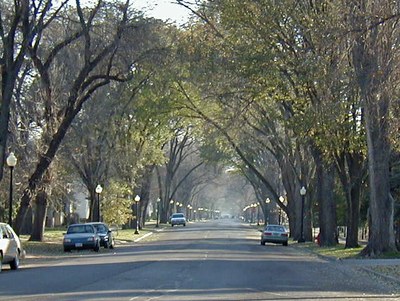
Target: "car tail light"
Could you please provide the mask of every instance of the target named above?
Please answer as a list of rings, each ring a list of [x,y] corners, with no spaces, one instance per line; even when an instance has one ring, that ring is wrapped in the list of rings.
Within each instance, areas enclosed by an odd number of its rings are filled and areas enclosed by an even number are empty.
[[[264,235],[271,236],[273,234],[269,232],[264,232]]]
[[[283,234],[280,235],[286,237],[289,235],[287,233],[283,233]]]

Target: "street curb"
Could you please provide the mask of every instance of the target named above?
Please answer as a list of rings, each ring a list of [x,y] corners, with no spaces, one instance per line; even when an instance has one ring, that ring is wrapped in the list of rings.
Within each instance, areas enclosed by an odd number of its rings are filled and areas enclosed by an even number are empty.
[[[150,232],[148,233],[147,233],[144,235],[134,240],[133,242],[138,242],[147,237],[153,234],[155,232]]]
[[[381,277],[389,281],[400,284],[400,279],[394,278],[396,277],[391,276],[381,273],[375,271],[369,268],[362,266],[352,266],[356,268],[358,268],[357,267],[363,270],[368,273],[374,274],[376,276]]]
[[[140,237],[139,237],[132,242],[136,242],[135,243],[140,241],[145,238],[150,236],[156,232],[159,232],[164,231],[164,228],[161,228],[153,230],[151,232],[147,233],[144,235]]]

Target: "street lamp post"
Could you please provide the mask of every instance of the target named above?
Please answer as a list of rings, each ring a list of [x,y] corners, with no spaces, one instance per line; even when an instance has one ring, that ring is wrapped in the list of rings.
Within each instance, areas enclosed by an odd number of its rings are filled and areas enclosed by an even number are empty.
[[[139,234],[139,208],[140,196],[136,195],[134,199],[136,206],[136,228],[134,234]]]
[[[13,170],[17,163],[17,159],[12,151],[7,158],[6,161],[6,162],[10,169],[10,175],[9,194],[9,217],[8,222],[11,227],[12,225],[12,213],[13,193]]]
[[[157,206],[156,222],[156,228],[160,227],[159,226],[160,209],[160,200],[161,202],[160,198],[157,198],[156,202]]]
[[[101,221],[100,206],[100,195],[103,189],[101,185],[99,184],[98,184],[95,189],[95,191],[97,194],[97,221],[99,222]]]
[[[281,205],[279,205],[279,224],[283,224],[283,218],[282,209]],[[284,199],[285,200],[283,196],[280,196],[279,199],[280,202],[283,203],[284,203]]]
[[[305,242],[304,235],[304,225],[303,227],[304,221],[304,205],[306,192],[306,188],[303,186],[300,190],[300,194],[302,198],[301,215],[301,236],[299,240],[298,239],[298,243],[303,243]]]
[[[267,225],[269,221],[269,204],[271,200],[268,197],[265,202],[266,203],[265,208],[264,216],[265,220],[265,225]]]
[[[168,214],[172,215],[173,211],[174,201],[172,200],[171,199],[169,203],[170,207],[169,205],[169,211],[170,213]]]

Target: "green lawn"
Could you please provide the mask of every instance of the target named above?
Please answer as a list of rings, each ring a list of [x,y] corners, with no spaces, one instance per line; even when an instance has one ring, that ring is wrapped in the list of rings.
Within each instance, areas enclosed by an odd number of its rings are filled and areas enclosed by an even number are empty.
[[[292,245],[296,244],[296,247],[304,249],[323,256],[327,256],[336,258],[341,259],[355,259],[360,258],[359,254],[364,247],[365,246],[361,246],[357,248],[350,248],[346,249],[344,244],[342,243],[335,246],[329,247],[321,247],[314,243],[310,242],[299,244],[296,242],[292,242]],[[396,252],[392,253],[388,253],[378,257],[384,259],[396,258],[400,258],[400,252]]]

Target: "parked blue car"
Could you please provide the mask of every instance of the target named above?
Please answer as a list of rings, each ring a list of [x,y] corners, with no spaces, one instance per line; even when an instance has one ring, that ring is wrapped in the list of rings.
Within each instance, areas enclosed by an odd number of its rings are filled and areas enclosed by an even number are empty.
[[[69,252],[72,250],[76,250],[91,249],[96,252],[98,252],[100,248],[100,237],[96,230],[94,226],[90,224],[73,224],[68,227],[67,232],[64,236],[63,243],[63,247],[65,252]]]

